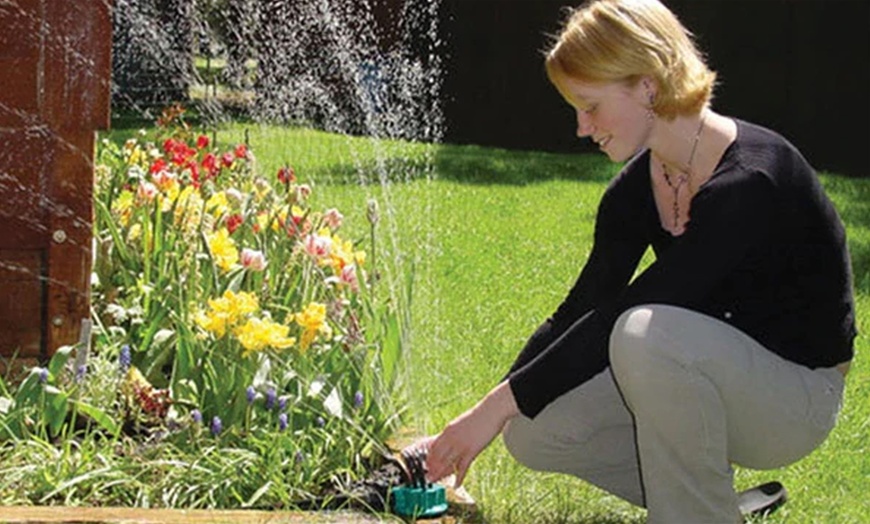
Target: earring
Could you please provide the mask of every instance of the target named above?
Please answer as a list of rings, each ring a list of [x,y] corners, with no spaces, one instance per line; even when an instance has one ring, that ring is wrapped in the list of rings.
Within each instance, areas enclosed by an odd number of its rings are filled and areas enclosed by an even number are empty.
[[[649,105],[647,109],[646,116],[647,120],[651,122],[655,119],[656,115],[653,109],[654,104],[655,100],[655,95],[653,92],[649,92],[648,97],[649,101]]]

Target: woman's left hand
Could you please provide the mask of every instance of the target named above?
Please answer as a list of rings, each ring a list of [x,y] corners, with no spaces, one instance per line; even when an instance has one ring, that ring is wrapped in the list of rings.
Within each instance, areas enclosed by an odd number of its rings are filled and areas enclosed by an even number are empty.
[[[462,486],[467,470],[475,459],[501,431],[508,420],[519,412],[508,382],[504,382],[495,388],[478,404],[449,423],[442,432],[435,437],[424,441],[422,445],[428,448],[426,463],[427,469],[427,480],[435,482],[454,472],[455,476],[455,487]]]

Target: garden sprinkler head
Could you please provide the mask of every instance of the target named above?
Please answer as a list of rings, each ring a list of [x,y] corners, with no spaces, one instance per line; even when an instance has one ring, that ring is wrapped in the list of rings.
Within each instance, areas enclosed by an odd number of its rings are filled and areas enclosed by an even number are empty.
[[[415,448],[408,450],[404,450],[401,455],[408,472],[408,486],[416,488],[423,489],[427,487],[427,481],[425,475],[427,471],[425,466],[426,454],[426,450],[419,448]]]
[[[402,450],[400,463],[405,479],[405,485],[393,487],[391,491],[392,508],[395,513],[403,517],[420,518],[433,518],[445,514],[448,508],[444,486],[428,482],[426,478],[426,453],[425,449]]]

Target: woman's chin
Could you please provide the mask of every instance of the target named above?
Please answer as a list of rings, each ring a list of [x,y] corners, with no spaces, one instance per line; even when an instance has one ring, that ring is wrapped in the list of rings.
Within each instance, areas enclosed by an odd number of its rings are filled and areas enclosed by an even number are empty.
[[[627,158],[627,156],[622,154],[617,153],[610,151],[606,150],[602,152],[604,152],[611,161],[615,163],[619,163],[624,162]]]
[[[623,163],[627,161],[634,156],[639,151],[616,150],[608,149],[603,151],[613,163]]]

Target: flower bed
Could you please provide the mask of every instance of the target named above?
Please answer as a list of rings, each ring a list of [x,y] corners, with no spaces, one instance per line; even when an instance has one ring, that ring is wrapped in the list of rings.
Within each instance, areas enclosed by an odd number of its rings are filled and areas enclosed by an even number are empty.
[[[318,494],[321,488],[358,477],[376,458],[399,420],[392,400],[402,348],[400,314],[388,300],[379,300],[365,248],[342,235],[343,215],[338,209],[315,209],[308,203],[313,188],[299,181],[290,165],[268,178],[257,172],[255,156],[245,143],[220,151],[207,136],[192,133],[180,108],[166,110],[153,134],[142,133],[120,145],[104,140],[97,153],[94,235],[93,309],[94,343],[58,349],[46,367],[32,369],[17,388],[0,381],[1,503],[128,505],[159,507],[281,507]],[[375,243],[378,214],[376,201],[369,201],[370,243]]]

